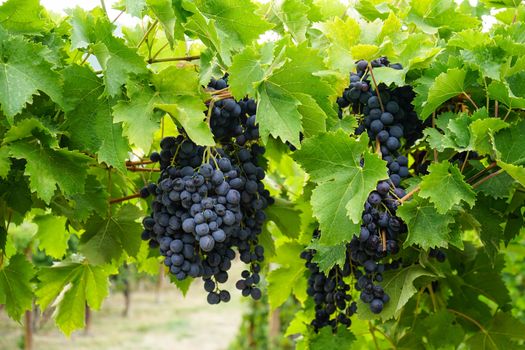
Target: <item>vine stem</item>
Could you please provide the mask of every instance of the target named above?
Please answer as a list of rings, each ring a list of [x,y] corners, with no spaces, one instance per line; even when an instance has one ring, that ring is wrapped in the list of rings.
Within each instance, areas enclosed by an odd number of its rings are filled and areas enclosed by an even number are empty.
[[[402,204],[409,199],[416,193],[420,190],[420,186],[418,185],[404,196],[400,199],[400,203]]]
[[[429,292],[431,299],[434,311],[435,312],[437,312],[437,306],[435,297],[434,293],[431,282],[430,284],[427,285],[427,289]]]
[[[109,203],[112,204],[113,204],[129,200],[133,199],[138,198],[140,197],[140,193],[136,193],[134,194],[119,198],[116,198],[110,199]]]
[[[196,55],[194,56],[176,57],[158,58],[154,58],[150,59],[146,62],[150,63],[148,64],[165,62],[182,61],[189,61],[196,60],[200,59],[200,55]]]
[[[397,349],[397,347],[395,343],[391,338],[390,336],[389,336],[379,328],[374,326],[374,330],[379,332],[384,338],[385,339],[392,345],[392,349]]]
[[[139,161],[126,161],[125,165],[129,167],[132,166],[138,165],[142,165],[153,164],[154,162],[150,160],[143,160]]]
[[[478,186],[492,178],[499,175],[500,174],[505,170],[501,169],[497,171],[493,173],[492,173],[481,179],[472,185],[473,189],[474,188]]]
[[[433,149],[434,158],[434,162],[438,163],[438,153],[436,148]],[[436,129],[435,128],[435,110],[432,115],[432,128]]]
[[[462,174],[463,172],[465,167],[468,161],[469,153],[470,155],[470,149],[466,154],[465,159],[462,164],[460,171]]]
[[[137,45],[137,50],[147,39],[147,38],[151,32],[156,26],[158,24],[158,20],[155,20],[148,28],[141,39]]]
[[[375,335],[375,328],[369,320],[368,322],[369,326],[369,330],[372,336],[375,346],[376,349],[379,350],[380,350],[379,343],[378,345],[377,339]]]
[[[475,109],[479,109],[479,108],[476,104],[467,93],[463,92],[463,94],[467,99],[475,108]]]
[[[495,162],[493,162],[490,164],[485,168],[480,171],[479,172],[468,179],[467,178],[467,182],[471,182],[483,174],[487,171],[495,167],[498,164]]]
[[[380,105],[382,112],[386,111],[385,110],[384,107],[378,88],[377,82],[376,82],[371,63],[368,63],[369,67],[369,71],[372,78],[373,83],[376,90],[377,95]]]
[[[130,166],[132,167],[127,167],[127,170],[131,172],[160,172],[161,170],[157,168],[138,168],[134,166]]]
[[[467,315],[461,312],[454,309],[448,308],[447,307],[447,311],[451,312],[469,321],[475,325],[489,338],[493,345],[496,345],[493,340],[489,333],[479,322]]]
[[[382,157],[381,149],[380,146],[381,148],[380,142],[378,136],[376,136],[376,148],[375,152],[381,159]]]

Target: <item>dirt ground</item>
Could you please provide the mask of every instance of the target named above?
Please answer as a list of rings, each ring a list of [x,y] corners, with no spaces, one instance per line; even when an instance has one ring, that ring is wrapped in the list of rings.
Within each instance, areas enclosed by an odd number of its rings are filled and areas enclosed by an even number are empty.
[[[206,296],[200,281],[194,284],[185,299],[175,287],[166,281],[157,299],[155,290],[134,291],[131,296],[131,308],[128,318],[121,317],[124,304],[123,294],[114,292],[105,301],[101,310],[93,313],[91,330],[87,335],[82,331],[76,332],[68,339],[54,327],[54,321],[50,320],[34,335],[34,350],[91,350],[95,349],[112,350],[183,350],[187,349],[212,350],[226,349],[237,333],[246,304],[242,302],[240,294],[232,285],[235,281],[229,281],[229,289],[233,297],[229,303],[211,306],[206,303]],[[19,350],[23,331],[22,326],[7,318],[5,311],[0,311],[0,350]]]

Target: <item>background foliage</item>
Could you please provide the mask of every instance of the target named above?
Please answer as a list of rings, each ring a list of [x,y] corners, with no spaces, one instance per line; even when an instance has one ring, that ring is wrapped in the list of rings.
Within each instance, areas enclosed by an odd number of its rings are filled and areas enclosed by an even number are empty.
[[[248,94],[258,101],[257,119],[267,151],[267,183],[278,201],[268,211],[269,221],[262,237],[267,253],[267,297],[272,310],[293,298],[299,308],[284,335],[293,336],[299,349],[344,348],[441,348],[510,349],[522,347],[525,339],[523,284],[523,203],[525,199],[525,84],[525,6],[517,0],[483,1],[475,7],[446,0],[381,1],[363,0],[349,7],[330,0],[286,0],[257,4],[247,1],[220,0],[214,1],[158,0],[122,1],[118,8],[142,20],[133,28],[117,28],[101,6],[91,11],[73,8],[64,19],[49,13],[35,0],[9,0],[0,6],[0,302],[15,321],[36,302],[43,310],[55,305],[54,321],[68,335],[84,326],[86,304],[98,310],[108,293],[108,278],[124,264],[135,264],[140,272],[158,273],[159,260],[140,239],[140,219],[148,210],[148,203],[135,198],[125,202],[116,199],[136,193],[145,183],[156,180],[154,171],[132,164],[153,151],[163,135],[177,134],[176,126],[182,126],[197,145],[214,145],[212,134],[204,121],[207,81],[228,71],[232,94],[239,99]],[[323,253],[318,262],[325,270],[344,259],[344,244],[358,231],[363,203],[377,181],[386,177],[386,164],[376,156],[366,137],[352,136],[359,116],[338,117],[335,99],[348,84],[348,75],[357,59],[372,59],[384,55],[404,66],[403,70],[376,69],[378,83],[413,86],[417,94],[414,104],[421,120],[427,120],[424,137],[410,149],[412,173],[421,162],[416,155],[423,151],[432,156],[428,175],[414,176],[406,181],[414,195],[399,208],[399,214],[409,227],[402,253],[404,267],[385,275],[384,287],[392,299],[379,319],[362,308],[349,330],[340,328],[336,336],[326,329],[315,335],[307,326],[313,314],[313,304],[306,296],[306,270],[298,254],[311,244],[312,230],[319,224],[324,236],[314,246]],[[431,247],[445,248],[448,260],[441,264],[427,257]],[[480,156],[466,164],[450,160],[459,152],[475,152]],[[489,28],[482,19],[493,13],[497,22]],[[284,143],[300,150],[292,153]],[[47,258],[34,260],[44,252]]]

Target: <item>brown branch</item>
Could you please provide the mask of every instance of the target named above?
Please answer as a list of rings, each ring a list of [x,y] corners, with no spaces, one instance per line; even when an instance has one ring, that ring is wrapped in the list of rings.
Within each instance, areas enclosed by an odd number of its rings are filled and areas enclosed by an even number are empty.
[[[384,106],[381,99],[377,83],[376,82],[375,77],[373,73],[373,69],[371,63],[369,63],[369,71],[371,75],[376,91],[380,105],[382,112],[384,112],[385,111]]]
[[[140,193],[135,193],[137,194],[134,194],[119,198],[114,198],[109,200],[109,203],[112,204],[113,204],[129,200],[133,199],[138,198],[140,197]]]
[[[161,170],[157,168],[143,168],[132,166],[131,167],[127,167],[127,170],[133,172],[160,172]]]
[[[479,108],[476,104],[467,93],[463,92],[463,94],[467,99],[475,108],[475,109],[479,109]]]
[[[416,193],[420,190],[420,186],[418,185],[412,190],[400,199],[400,203],[402,204],[409,199]]]
[[[153,58],[148,60],[147,62],[150,64],[155,63],[167,62],[180,61],[189,61],[196,60],[200,59],[200,55],[194,55],[196,56],[176,57],[172,57],[153,59]]]
[[[376,148],[375,153],[380,157],[382,158],[381,148],[379,147],[381,147],[380,142],[378,136],[376,136]]]
[[[488,175],[472,185],[473,188],[477,187],[483,183],[494,177],[498,176],[500,174],[505,170],[501,169],[497,171]]]
[[[128,167],[136,165],[144,165],[156,163],[150,160],[142,160],[140,161],[126,161],[126,166]]]
[[[493,162],[490,164],[485,168],[480,171],[479,172],[468,179],[467,180],[468,183],[472,182],[474,180],[483,174],[487,171],[497,166],[497,163],[495,162]]]
[[[387,248],[386,245],[386,243],[385,230],[383,229],[380,230],[382,242],[382,248],[383,252],[385,252]]]

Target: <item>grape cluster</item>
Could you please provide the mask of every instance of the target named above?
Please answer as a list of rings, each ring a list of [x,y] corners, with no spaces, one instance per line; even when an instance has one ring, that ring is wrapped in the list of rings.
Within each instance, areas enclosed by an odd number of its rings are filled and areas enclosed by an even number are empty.
[[[232,98],[227,98],[216,101],[214,100],[209,102],[208,106],[211,110],[210,126],[216,139],[227,142],[230,138],[235,138],[238,145],[243,146],[248,142],[259,139],[259,129],[256,123],[256,111],[257,107],[256,102],[252,99],[246,97],[238,101]],[[222,79],[212,79],[207,87],[209,91],[217,91],[226,89],[228,86],[227,81],[229,76],[225,75]]]
[[[351,107],[353,113],[364,115],[357,129],[356,134],[367,132],[371,140],[375,140],[383,158],[387,163],[389,179],[378,182],[375,190],[370,193],[364,206],[360,230],[347,245],[346,260],[342,268],[336,266],[330,270],[328,274],[324,274],[312,260],[315,251],[310,250],[303,252],[302,257],[307,260],[307,266],[311,273],[309,280],[309,294],[313,297],[316,304],[316,315],[312,323],[315,329],[328,325],[333,326],[336,318],[331,318],[332,307],[327,308],[326,300],[322,300],[325,292],[331,289],[335,276],[347,276],[352,275],[355,281],[354,288],[359,291],[361,301],[368,305],[371,312],[380,313],[390,298],[381,285],[384,270],[397,268],[400,261],[387,257],[396,255],[400,251],[399,241],[408,229],[401,219],[396,216],[400,198],[405,197],[405,191],[401,185],[402,180],[409,177],[408,158],[400,153],[403,146],[415,141],[421,133],[422,124],[419,120],[411,104],[414,97],[413,91],[409,88],[389,88],[383,85],[374,89],[368,80],[370,67],[389,67],[395,69],[402,69],[401,64],[390,64],[387,58],[383,57],[369,63],[363,60],[357,62],[357,72],[350,75],[350,85],[337,100],[342,117],[344,108]],[[351,300],[348,287],[342,282],[336,281],[337,287],[341,282],[341,289],[337,291],[343,294],[346,301]],[[353,301],[350,309],[345,309],[345,316],[349,317],[356,312]]]
[[[256,102],[246,99],[236,101],[230,98],[210,102],[212,131],[216,140],[220,140],[222,147],[212,148],[199,146],[189,140],[182,128],[178,137],[166,137],[160,143],[161,151],[151,153],[150,160],[160,163],[161,172],[157,184],[151,184],[141,190],[141,196],[153,195],[151,215],[144,218],[142,238],[149,241],[150,248],[158,248],[171,274],[178,280],[201,277],[204,281],[204,288],[208,293],[207,301],[211,304],[230,301],[231,294],[219,286],[228,280],[228,274],[237,250],[241,261],[250,266],[241,273],[241,278],[235,285],[245,295],[257,300],[261,298],[261,290],[256,286],[260,281],[261,263],[264,259],[264,250],[258,238],[266,218],[264,210],[273,200],[262,182],[266,172],[257,163],[266,150],[253,141],[258,138],[258,127],[255,121]],[[208,87],[219,90],[227,87],[226,78],[213,80]]]
[[[316,332],[321,328],[330,325],[335,332],[338,324],[342,324],[348,327],[352,324],[350,318],[357,310],[357,305],[355,301],[352,301],[352,297],[349,293],[350,287],[343,278],[348,277],[352,272],[348,259],[343,268],[335,266],[326,274],[319,270],[319,266],[315,263],[312,260],[316,252],[315,250],[306,250],[301,253],[301,258],[306,260],[305,266],[309,269],[310,273],[308,284],[307,294],[314,299],[315,307],[315,317],[311,324]]]

